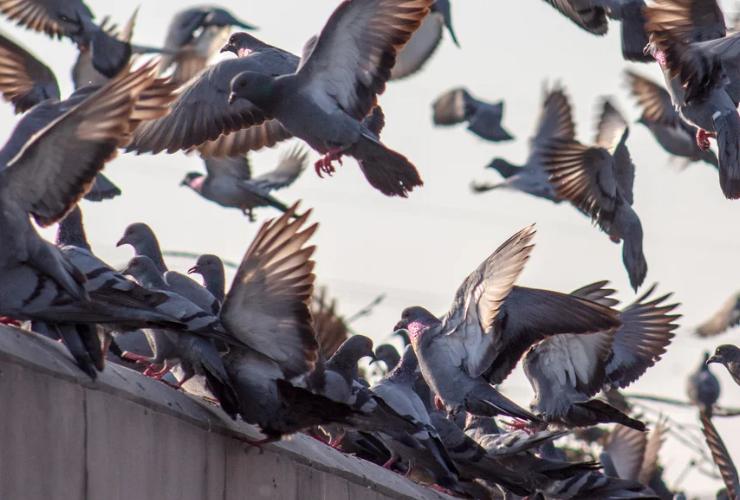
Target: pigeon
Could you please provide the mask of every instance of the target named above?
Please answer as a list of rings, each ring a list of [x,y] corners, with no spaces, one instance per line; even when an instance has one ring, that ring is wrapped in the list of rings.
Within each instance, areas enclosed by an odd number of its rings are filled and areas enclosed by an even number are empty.
[[[734,294],[727,299],[719,310],[710,318],[696,328],[695,333],[701,337],[710,337],[718,335],[740,324],[740,292]]]
[[[720,395],[720,385],[718,380],[710,370],[707,362],[710,358],[709,353],[705,351],[703,361],[696,371],[691,374],[687,381],[686,389],[689,399],[692,403],[700,408],[701,412],[711,416],[713,407],[718,400]]]
[[[389,149],[381,143],[377,133],[363,121],[376,105],[378,97],[384,90],[399,49],[407,42],[429,11],[433,0],[345,0],[334,11],[315,43],[303,57],[297,72],[276,78],[264,72],[244,71],[232,80],[229,100],[238,107],[257,109],[265,116],[278,119],[286,129],[324,155],[315,165],[317,173],[332,174],[335,170],[331,163],[346,154],[357,159],[363,173],[370,184],[384,195],[406,197],[411,190],[423,184],[416,169],[404,156]]]
[[[421,24],[405,46],[398,52],[395,64],[391,71],[391,80],[396,80],[408,77],[420,71],[437,49],[442,39],[445,26],[454,44],[459,48],[460,46],[452,24],[450,0],[435,0],[431,7],[431,11],[423,20]]]
[[[136,256],[146,256],[154,263],[159,273],[163,274],[168,271],[167,265],[164,261],[161,249],[157,238],[151,227],[144,223],[133,223],[126,227],[123,235],[115,245],[119,247],[127,244],[133,247]]]
[[[740,385],[740,348],[731,344],[725,344],[717,347],[714,353],[707,361],[708,364],[715,363],[719,363],[725,366],[732,377],[736,384]]]
[[[397,349],[392,344],[381,344],[375,348],[375,355],[378,360],[383,362],[386,368],[387,373],[393,370],[397,366],[400,361],[401,357]]]
[[[139,153],[173,153],[180,150],[190,150],[197,147],[201,155],[208,157],[236,157],[261,148],[274,146],[277,142],[290,138],[291,134],[276,120],[264,120],[264,114],[246,101],[229,105],[230,83],[234,77],[246,70],[277,76],[296,72],[300,58],[290,53],[265,43],[247,33],[237,32],[232,35],[220,51],[234,53],[238,58],[224,60],[207,68],[184,86],[181,93],[171,106],[171,113],[161,119],[144,123],[135,133],[127,150]]]
[[[621,22],[621,43],[623,58],[630,61],[641,62],[648,62],[652,59],[644,53],[643,49],[648,43],[648,37],[645,28],[645,19],[642,11],[645,6],[645,0],[544,0],[584,30],[596,35],[603,36],[608,32],[609,24],[608,19],[616,20]]]
[[[662,86],[639,74],[628,70],[625,74],[632,94],[637,100],[642,110],[642,114],[638,122],[646,126],[661,146],[673,156],[685,159],[687,163],[702,161],[718,169],[719,164],[717,157],[713,151],[699,148],[695,140],[697,129],[683,120],[673,106],[670,95]]]
[[[219,7],[211,6],[197,6],[180,11],[173,17],[168,29],[164,46],[166,54],[161,63],[161,70],[165,71],[172,66],[176,66],[171,77],[180,84],[184,84],[200,73],[207,65],[210,58],[216,53],[226,40],[234,26],[247,30],[256,30],[255,26],[240,20],[227,10]]]
[[[720,186],[727,199],[740,199],[740,116],[737,109],[740,98],[740,67],[737,62],[740,56],[740,32],[728,36],[724,16],[716,0],[657,0],[645,9],[646,29],[650,35],[649,51],[658,62],[663,72],[673,104],[678,108],[683,119],[698,128],[696,136],[697,145],[704,150],[709,148],[709,137],[716,137],[719,151]]]
[[[153,65],[148,64],[132,72],[127,71],[97,90],[90,91],[86,97],[78,97],[76,103],[45,101],[23,117],[0,153],[0,230],[4,244],[0,250],[0,262],[6,286],[0,299],[0,312],[18,319],[42,313],[53,315],[55,307],[51,302],[64,296],[85,300],[87,293],[84,287],[85,277],[52,245],[41,239],[29,220],[29,214],[43,227],[55,223],[74,207],[105,163],[115,156],[117,147],[123,143],[137,114],[160,115],[167,109],[153,101],[145,110],[137,108],[137,101],[150,86],[155,85]]]
[[[92,12],[82,0],[0,0],[0,12],[17,24],[32,30],[42,32],[53,38],[67,37],[73,41],[81,51],[91,50],[93,67],[108,78],[113,78],[127,65],[131,54],[131,48],[129,44],[110,35],[94,22]]]
[[[394,410],[400,414],[422,424],[422,429],[403,441],[381,434],[381,438],[394,455],[390,460],[399,459],[409,463],[409,473],[414,476],[416,468],[423,469],[422,475],[430,475],[434,478],[433,482],[447,488],[454,488],[457,483],[457,469],[432,422],[424,403],[414,390],[414,384],[418,376],[418,362],[412,348],[408,346],[402,356],[400,364],[384,378],[370,388],[373,393],[379,396]]]
[[[616,243],[622,242],[623,263],[628,273],[632,288],[636,291],[643,282],[647,273],[647,263],[642,249],[643,231],[639,217],[632,207],[635,168],[626,144],[629,133],[627,122],[608,99],[603,99],[594,146],[586,146],[573,139],[551,139],[542,148],[543,162],[558,195],[567,200],[576,208],[591,218]],[[571,114],[569,106],[562,111]]]
[[[501,158],[494,158],[487,168],[496,169],[505,180],[495,184],[489,184],[474,182],[471,187],[474,193],[480,193],[495,189],[503,188],[517,190],[558,203],[561,199],[548,179],[548,175],[544,168],[540,148],[551,139],[571,140],[575,138],[575,127],[569,111],[570,107],[567,96],[562,88],[556,86],[551,89],[544,91],[542,108],[534,135],[530,142],[530,151],[526,163],[522,166],[516,166]]]
[[[359,378],[358,363],[364,357],[375,359],[372,340],[362,335],[354,335],[347,338],[323,365],[312,373],[311,389],[316,392],[335,401],[347,404],[353,404],[354,393],[353,388]]]
[[[655,285],[620,313],[621,326],[615,331],[607,331],[586,335],[558,335],[544,340],[530,349],[524,359],[524,371],[535,392],[533,407],[539,417],[548,422],[556,422],[569,427],[591,425],[598,423],[616,422],[639,431],[646,430],[643,423],[628,416],[605,401],[591,398],[602,389],[627,387],[660,359],[674,336],[673,332],[678,326],[675,322],[680,316],[671,313],[679,304],[664,304],[671,294],[655,298],[650,297],[655,288]],[[572,295],[610,306],[616,305],[616,300],[610,297],[614,290],[605,288],[606,282],[598,282],[572,292]]]
[[[450,413],[455,414],[462,410],[481,416],[507,415],[537,422],[536,417],[500,394],[491,384],[501,383],[514,368],[522,354],[533,344],[551,335],[569,332],[588,333],[611,329],[619,325],[616,311],[588,300],[556,292],[513,286],[523,268],[533,247],[534,226],[530,226],[518,232],[504,243],[467,277],[457,291],[450,311],[441,319],[419,306],[405,308],[394,330],[404,329],[408,332],[424,378]]]
[[[320,354],[323,359],[330,359],[336,351],[349,337],[349,330],[345,320],[336,312],[336,301],[328,299],[328,293],[326,287],[321,287],[312,297],[310,304],[311,317],[314,330],[319,346]]]
[[[188,269],[188,274],[200,274],[203,279],[203,286],[217,299],[219,303],[223,303],[225,296],[225,270],[223,262],[218,256],[209,254],[199,256],[194,266]]]
[[[712,421],[711,416],[705,413],[700,413],[700,419],[702,426],[702,431],[715,463],[719,471],[726,488],[728,498],[733,499],[740,498],[740,480],[737,469],[722,439]]]
[[[444,93],[433,102],[433,121],[435,125],[442,126],[453,125],[464,122],[468,122],[468,130],[488,141],[496,142],[512,140],[513,138],[501,125],[504,108],[503,101],[492,103],[481,101],[472,96],[464,87],[452,89]]]
[[[251,221],[255,221],[252,209],[263,206],[270,206],[284,212],[289,208],[271,195],[271,191],[283,188],[292,184],[305,168],[307,153],[300,148],[294,148],[282,156],[276,168],[268,173],[252,178],[250,164],[247,157],[203,158],[207,172],[205,176],[198,172],[188,172],[181,184],[190,188],[204,198],[227,208],[236,208],[247,214]]]

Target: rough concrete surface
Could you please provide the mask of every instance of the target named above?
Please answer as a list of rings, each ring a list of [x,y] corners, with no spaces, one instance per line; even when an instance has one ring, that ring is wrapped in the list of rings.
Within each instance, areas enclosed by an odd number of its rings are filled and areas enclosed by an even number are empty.
[[[244,499],[321,500],[439,499],[448,498],[373,464],[339,452],[307,436],[299,435],[264,447],[263,453],[238,441],[235,436],[256,437],[260,435],[253,426],[232,420],[212,404],[171,388],[131,370],[110,363],[94,382],[78,369],[60,344],[19,329],[1,326],[0,335],[0,500],[53,500],[199,499],[240,500]]]

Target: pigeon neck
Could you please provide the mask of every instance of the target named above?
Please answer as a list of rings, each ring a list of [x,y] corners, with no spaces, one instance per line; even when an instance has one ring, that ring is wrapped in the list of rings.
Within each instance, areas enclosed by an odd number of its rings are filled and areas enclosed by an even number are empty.
[[[225,273],[223,267],[219,269],[210,270],[202,275],[206,289],[220,302],[223,303],[225,296]]]
[[[147,268],[142,270],[134,276],[139,283],[146,288],[155,289],[166,289],[167,286],[162,276],[153,265],[149,265]]]
[[[136,256],[145,256],[152,260],[157,270],[161,273],[167,272],[167,267],[164,261],[160,247],[155,237],[151,237],[146,240],[136,247]]]
[[[417,372],[418,362],[412,347],[407,347],[403,355],[399,364],[393,369],[388,378],[400,382],[413,383],[418,376]]]
[[[69,245],[90,250],[92,250],[86,238],[82,218],[82,214],[79,206],[76,206],[65,218],[61,220],[58,227],[56,243],[60,246]]]
[[[408,324],[407,329],[409,336],[410,342],[413,344],[419,342],[422,336],[427,329],[429,329],[429,326],[420,321],[413,321]]]

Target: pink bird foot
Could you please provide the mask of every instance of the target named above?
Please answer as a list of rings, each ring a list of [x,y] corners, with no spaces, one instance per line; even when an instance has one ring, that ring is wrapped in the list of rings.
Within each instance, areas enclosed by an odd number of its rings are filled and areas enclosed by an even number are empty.
[[[0,324],[1,324],[12,326],[19,327],[21,326],[20,322],[12,318],[5,316],[0,316]]]
[[[506,425],[512,430],[523,430],[529,434],[533,434],[534,430],[529,422],[518,418],[514,418],[510,421],[501,421]]]
[[[324,173],[330,176],[334,174],[336,170],[333,164],[334,161],[338,161],[340,165],[343,165],[342,159],[343,151],[341,148],[337,148],[328,151],[322,158],[315,162],[315,170],[318,176],[322,179]]]
[[[699,148],[703,151],[707,151],[710,147],[710,138],[716,137],[716,134],[702,129],[698,129],[696,133],[696,143]]]

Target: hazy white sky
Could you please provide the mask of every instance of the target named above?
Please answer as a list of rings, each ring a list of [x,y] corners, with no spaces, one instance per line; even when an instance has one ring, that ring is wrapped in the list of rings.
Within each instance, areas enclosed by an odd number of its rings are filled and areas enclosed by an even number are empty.
[[[569,205],[558,206],[514,192],[469,193],[471,179],[496,179],[496,173],[481,170],[494,156],[501,156],[516,164],[524,161],[540,104],[543,82],[561,82],[570,92],[581,141],[591,141],[598,97],[611,94],[631,122],[640,116],[625,88],[617,24],[601,39],[582,31],[540,0],[453,0],[453,18],[462,49],[446,40],[421,74],[390,85],[381,100],[387,119],[383,142],[408,156],[420,170],[426,185],[405,200],[386,198],[368,186],[353,160],[346,161],[333,178],[320,180],[310,169],[290,188],[277,194],[287,203],[302,198],[321,225],[315,238],[318,281],[339,298],[341,311],[349,315],[383,292],[387,298],[372,316],[357,321],[353,328],[378,340],[386,338],[404,306],[419,304],[444,313],[460,281],[513,232],[532,222],[537,222],[536,248],[519,283],[566,292],[596,280],[609,279],[626,303],[634,298],[622,265],[620,248]],[[645,232],[644,246],[649,268],[645,286],[658,281],[660,292],[674,292],[684,318],[666,358],[630,389],[684,399],[685,376],[699,364],[703,350],[727,342],[740,343],[739,329],[707,342],[691,336],[691,329],[740,287],[740,203],[723,199],[715,171],[701,163],[679,172],[644,127],[634,125],[628,144],[637,167],[634,202]],[[114,248],[127,223],[145,221],[155,229],[164,249],[220,254],[223,258],[238,261],[258,228],[239,213],[210,204],[178,185],[185,172],[202,168],[199,159],[181,154],[139,157],[127,154],[110,163],[105,172],[125,191],[121,198],[102,204],[83,203],[89,236],[96,251],[115,265],[129,259],[131,250]],[[224,0],[219,3],[243,19],[259,26],[258,37],[299,54],[304,41],[320,30],[338,0]],[[503,144],[485,143],[461,127],[438,129],[431,125],[431,103],[440,92],[463,84],[481,98],[506,101],[504,125],[518,140]],[[54,42],[42,35],[21,30],[2,19],[0,28],[42,58],[56,73],[65,96],[71,89],[70,70],[76,54],[70,41]],[[172,13],[199,2],[176,0],[142,1],[134,42],[150,45],[161,44]],[[671,437],[662,458],[670,486],[693,457]],[[139,2],[87,0],[99,19],[106,15],[123,24]],[[533,394],[520,369],[502,385],[504,391],[525,406]],[[695,472],[683,479],[682,487],[693,493],[712,493],[719,483]],[[723,369],[714,368],[723,386],[722,404],[740,406],[740,390]],[[740,458],[740,434],[730,418],[717,422],[733,456]],[[256,171],[272,167],[283,146],[251,156]],[[16,122],[9,105],[0,105],[0,136],[6,137]],[[695,412],[663,408],[672,417],[698,430]],[[657,80],[661,79],[657,66],[633,65],[636,70]],[[170,258],[170,267],[186,269],[191,261]],[[257,212],[260,222],[277,214],[267,208]]]

